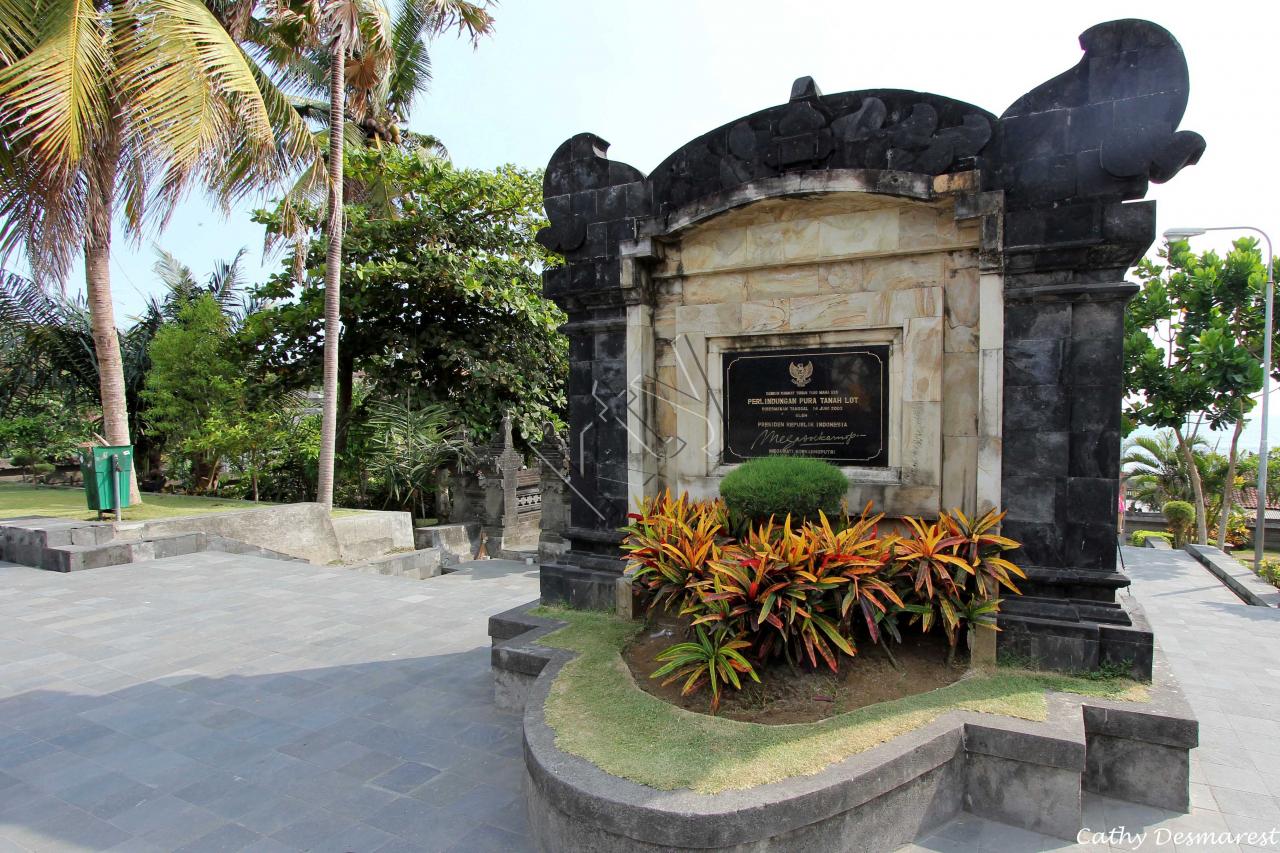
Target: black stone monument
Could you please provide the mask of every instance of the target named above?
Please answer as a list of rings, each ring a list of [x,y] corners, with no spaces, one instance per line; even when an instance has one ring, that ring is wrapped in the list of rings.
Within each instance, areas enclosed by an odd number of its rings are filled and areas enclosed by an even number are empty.
[[[1024,544],[1017,558],[1030,574],[1022,596],[1009,599],[1001,616],[1000,647],[1063,669],[1092,669],[1105,662],[1125,662],[1138,673],[1151,672],[1151,637],[1143,622],[1117,603],[1116,592],[1129,583],[1116,564],[1124,305],[1136,288],[1124,276],[1155,239],[1155,204],[1142,201],[1150,181],[1164,182],[1198,160],[1206,144],[1197,133],[1177,130],[1188,98],[1188,70],[1180,46],[1166,30],[1145,20],[1123,20],[1095,25],[1079,38],[1085,55],[1075,67],[1029,91],[999,116],[940,95],[898,90],[872,90],[823,95],[809,77],[796,81],[789,101],[722,126],[684,145],[648,175],[606,157],[608,143],[587,132],[563,142],[548,163],[543,191],[550,224],[538,238],[567,262],[544,273],[544,292],[569,314],[571,505],[567,552],[542,568],[542,599],[611,609],[620,570],[618,529],[628,511],[628,389],[626,337],[627,309],[649,297],[624,281],[622,264],[644,262],[643,243],[691,208],[729,208],[752,201],[751,185],[792,176],[852,175],[890,194],[917,178],[976,173],[980,184],[963,202],[982,218],[984,262],[1003,271],[1004,341],[1001,506],[1008,512],[1003,531]],[[868,379],[857,403],[831,402],[829,448],[876,466],[874,398],[885,388]],[[736,441],[750,429],[746,400],[786,389],[790,373],[746,379],[742,397],[728,397],[729,435]],[[782,353],[778,364],[812,374],[810,387],[829,392],[841,389],[839,355],[816,353]],[[828,430],[787,425],[763,441],[796,442]],[[816,403],[792,413],[817,419]],[[733,444],[735,455],[755,452]]]

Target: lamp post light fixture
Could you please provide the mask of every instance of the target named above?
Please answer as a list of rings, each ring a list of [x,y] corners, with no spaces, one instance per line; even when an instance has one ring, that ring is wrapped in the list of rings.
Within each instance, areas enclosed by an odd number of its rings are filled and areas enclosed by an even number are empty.
[[[1266,283],[1263,358],[1264,370],[1261,403],[1261,438],[1259,443],[1257,489],[1257,502],[1255,519],[1254,542],[1255,569],[1260,568],[1263,558],[1265,534],[1268,440],[1269,384],[1272,362],[1272,348],[1274,277],[1272,241],[1262,229],[1250,226],[1195,227],[1169,228],[1162,234],[1167,241],[1196,237],[1211,231],[1249,231],[1260,235],[1265,242],[1267,248],[1265,265]]]

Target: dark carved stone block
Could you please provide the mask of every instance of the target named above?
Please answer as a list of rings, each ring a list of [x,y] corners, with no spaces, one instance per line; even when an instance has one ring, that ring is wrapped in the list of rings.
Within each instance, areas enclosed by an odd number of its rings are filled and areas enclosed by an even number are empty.
[[[1004,355],[1005,382],[1010,385],[1028,386],[1041,385],[1057,385],[1061,380],[1063,345],[1062,341],[1047,339],[1006,341]]]
[[[1017,430],[1004,433],[1002,444],[1003,455],[1002,462],[1004,469],[1012,474],[1022,471],[1036,471],[1039,476],[1065,477],[1069,474],[1068,455],[1070,434],[1066,432],[1032,431]]]
[[[1005,309],[1005,330],[1006,346],[1012,341],[1047,339],[1068,339],[1071,335],[1071,319],[1072,305],[1065,303],[1037,303],[1007,303]]]
[[[1060,520],[1060,497],[1064,497],[1064,481],[1035,476],[1018,476],[1007,471],[1003,479],[1003,498],[1004,506],[1008,513],[1007,518],[1012,521],[1022,521],[1052,523]]]
[[[1110,478],[1119,470],[1120,448],[1119,430],[1088,431],[1078,431],[1074,430],[1070,433],[1069,464],[1069,474],[1074,477]]]
[[[1069,426],[1069,409],[1066,389],[1059,385],[1014,386],[1006,384],[1003,421],[1008,430],[1032,430],[1063,431]]]
[[[1118,480],[1114,477],[1071,477],[1068,481],[1066,512],[1062,521],[1096,522],[1101,524],[1114,523],[1118,510]]]

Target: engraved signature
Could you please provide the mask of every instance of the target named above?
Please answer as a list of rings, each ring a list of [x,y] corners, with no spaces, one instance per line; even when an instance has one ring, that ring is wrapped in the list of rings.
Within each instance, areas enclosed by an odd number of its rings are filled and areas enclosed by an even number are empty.
[[[789,449],[814,445],[829,444],[847,444],[858,438],[865,437],[865,433],[852,432],[838,434],[822,433],[811,435],[797,435],[778,432],[770,429],[759,431],[751,446],[751,451],[764,447],[773,447]]]

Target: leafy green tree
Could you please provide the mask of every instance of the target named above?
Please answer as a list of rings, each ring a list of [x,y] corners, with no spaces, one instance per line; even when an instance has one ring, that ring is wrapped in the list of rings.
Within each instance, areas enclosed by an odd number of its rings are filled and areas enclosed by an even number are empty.
[[[1142,291],[1131,301],[1126,312],[1125,368],[1130,401],[1128,414],[1130,421],[1172,430],[1190,478],[1198,543],[1207,544],[1209,505],[1220,504],[1219,537],[1225,534],[1237,464],[1237,443],[1247,415],[1262,384],[1261,351],[1264,277],[1255,239],[1241,239],[1224,259],[1212,252],[1194,255],[1185,241],[1174,241],[1159,252],[1166,265],[1146,259],[1136,268]],[[1234,428],[1219,501],[1207,502],[1204,483],[1188,437],[1187,422],[1200,416],[1214,429]]]
[[[418,150],[406,151],[389,146],[349,152],[348,175],[359,182],[376,176],[395,189],[388,204],[348,204],[339,403],[341,422],[350,423],[352,390],[357,371],[376,387],[378,397],[387,401],[411,393],[424,403],[447,403],[473,435],[487,435],[510,410],[525,437],[541,435],[541,423],[558,418],[565,405],[563,394],[568,344],[557,330],[565,315],[541,294],[540,271],[551,259],[533,237],[542,224],[540,173],[509,167],[488,171],[462,169]],[[305,251],[305,279],[296,281],[292,259],[256,295],[281,302],[251,321],[269,366],[300,388],[316,381],[322,343],[324,240],[313,240]],[[280,213],[258,213],[269,229],[280,229]]]
[[[1152,435],[1130,436],[1122,450],[1121,464],[1129,480],[1134,485],[1135,498],[1149,507],[1158,508],[1170,500],[1186,501],[1192,497],[1191,477],[1185,459],[1171,430],[1162,430]],[[1203,439],[1196,437],[1189,440],[1194,451],[1198,456],[1206,445]]]
[[[454,426],[452,416],[447,407],[438,404],[416,407],[408,399],[374,404],[368,424],[371,435],[370,466],[382,480],[388,503],[422,518],[428,516],[428,507],[435,494],[440,470],[462,452],[461,432]]]
[[[54,394],[44,393],[26,397],[16,409],[0,418],[0,456],[5,456],[34,474],[36,466],[66,461],[74,457],[79,445],[91,437],[91,424],[81,413],[67,404],[65,400]]]
[[[236,358],[230,319],[210,294],[200,294],[181,309],[176,322],[160,329],[149,347],[151,366],[143,393],[146,402],[149,427],[167,438],[171,447],[183,453],[191,461],[191,479],[196,492],[216,489],[222,455],[226,449],[226,439],[218,427],[234,421],[245,411],[246,391],[241,360]]]
[[[111,444],[130,444],[126,378],[112,302],[109,267],[114,217],[118,216],[131,236],[163,224],[175,204],[197,183],[222,200],[235,198],[254,187],[279,179],[311,150],[312,141],[305,124],[251,56],[244,52],[206,5],[198,0],[0,0],[0,256],[19,250],[40,283],[63,281],[73,260],[82,254],[105,437]]]
[[[422,36],[456,26],[476,37],[490,29],[492,20],[482,6],[463,0],[404,0],[409,15],[400,18],[405,31],[392,30],[383,0],[312,0],[299,8],[285,6],[272,15],[275,34],[270,40],[278,44],[292,43],[298,53],[283,62],[297,80],[307,80],[307,69],[325,68],[324,90],[327,94],[328,151],[325,166],[325,277],[322,429],[317,500],[330,507],[333,502],[337,425],[341,285],[345,228],[344,163],[348,110],[373,122],[397,117],[375,108],[380,103],[386,105],[386,93],[404,90],[390,75],[397,45],[407,49],[408,70],[425,63],[425,50],[420,43]],[[320,169],[313,168],[311,190],[319,188]]]
[[[1271,447],[1268,452],[1267,497],[1268,504],[1280,503],[1280,447]],[[1256,483],[1258,456],[1256,452],[1248,452],[1243,454],[1239,463],[1238,480],[1241,485],[1245,486]]]

